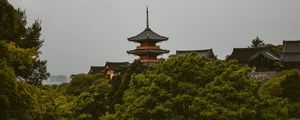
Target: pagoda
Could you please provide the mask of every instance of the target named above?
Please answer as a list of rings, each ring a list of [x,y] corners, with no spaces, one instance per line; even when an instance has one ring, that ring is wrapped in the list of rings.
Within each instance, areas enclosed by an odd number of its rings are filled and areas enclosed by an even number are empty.
[[[167,53],[169,53],[169,50],[165,50],[160,48],[160,46],[156,45],[156,43],[166,41],[168,40],[168,37],[162,36],[152,31],[149,27],[149,21],[148,8],[147,6],[146,15],[146,29],[137,35],[132,37],[128,38],[128,41],[134,42],[140,44],[140,45],[136,47],[136,49],[128,51],[126,52],[129,54],[131,54],[136,55],[140,57],[140,61],[145,64],[150,64],[157,63],[161,60],[156,57],[158,56]]]

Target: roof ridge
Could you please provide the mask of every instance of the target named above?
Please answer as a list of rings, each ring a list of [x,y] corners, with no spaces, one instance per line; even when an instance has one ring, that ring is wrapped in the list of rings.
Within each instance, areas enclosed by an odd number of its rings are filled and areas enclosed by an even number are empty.
[[[178,51],[209,51],[213,49],[211,48],[209,49],[201,49],[189,50],[175,50]]]
[[[115,62],[106,61],[106,63],[130,63],[128,61],[124,62],[119,62],[121,61]]]
[[[283,40],[283,42],[300,42],[300,40]]]

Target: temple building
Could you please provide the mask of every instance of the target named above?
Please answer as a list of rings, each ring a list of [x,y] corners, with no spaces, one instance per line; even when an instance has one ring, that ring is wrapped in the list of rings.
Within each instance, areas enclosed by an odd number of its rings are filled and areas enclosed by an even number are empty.
[[[207,59],[211,59],[215,57],[215,56],[212,49],[205,49],[201,50],[176,50],[176,55],[180,56],[184,56],[191,53],[196,53],[198,55],[203,57]]]
[[[128,38],[128,41],[134,42],[140,44],[140,45],[135,48],[137,49],[127,51],[128,54],[132,54],[138,56],[139,56],[141,62],[146,64],[150,64],[157,63],[161,60],[156,57],[158,56],[167,53],[169,53],[169,50],[165,50],[160,48],[160,46],[156,45],[156,43],[166,41],[168,40],[168,37],[162,36],[152,31],[149,27],[149,21],[148,8],[147,6],[146,17],[147,22],[145,30],[138,34],[138,35]]]
[[[290,68],[300,69],[300,40],[298,41],[283,41],[283,50],[281,58],[281,62],[283,63],[285,67]]]
[[[237,60],[239,65],[244,66],[248,66],[252,68],[256,71],[272,71],[276,69],[276,62],[279,62],[279,58],[277,57],[273,54],[260,48],[234,48],[232,54],[227,58],[229,59],[233,59]]]
[[[125,70],[127,70],[129,66],[129,62],[106,62],[105,66],[104,73],[109,80],[112,80],[113,78],[114,77],[120,75],[125,72],[127,71]]]
[[[89,70],[88,74],[103,74],[108,78],[106,79],[112,80],[113,78],[114,77],[120,75],[125,72],[128,68],[130,64],[129,62],[106,62],[105,66],[91,66],[90,70]]]

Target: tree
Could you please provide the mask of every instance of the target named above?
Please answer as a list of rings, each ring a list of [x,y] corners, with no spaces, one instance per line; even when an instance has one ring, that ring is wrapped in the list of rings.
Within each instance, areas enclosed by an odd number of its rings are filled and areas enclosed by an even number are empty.
[[[89,74],[80,74],[76,75],[73,75],[71,82],[69,84],[66,89],[65,93],[68,95],[72,95],[77,96],[81,94],[83,92],[89,92],[89,87],[95,82],[99,80],[105,79],[104,78],[104,76],[101,76]]]
[[[135,60],[129,67],[125,74],[121,76],[117,76],[113,78],[112,83],[112,89],[109,94],[108,96],[110,107],[110,111],[114,111],[114,105],[117,104],[121,104],[122,102],[122,98],[124,94],[124,92],[128,89],[129,83],[133,74],[142,73],[146,71],[147,71],[147,66],[143,65],[139,60]]]
[[[287,71],[284,71],[277,75],[273,78],[266,82],[261,86],[259,90],[259,94],[261,98],[266,100],[267,101],[264,105],[264,107],[269,106],[271,106],[266,108],[261,108],[262,113],[270,119],[275,119],[279,118],[283,116],[290,119],[300,119],[300,102],[299,93],[300,89],[299,85],[300,81],[300,71],[298,70],[291,70]],[[274,117],[269,117],[272,116]]]
[[[32,64],[32,57],[34,54],[34,50],[32,49],[25,49],[16,47],[14,44],[9,44],[3,41],[0,41],[0,97],[0,119],[31,119],[34,117],[33,113],[35,113],[34,109],[36,108],[35,103],[36,101],[34,92],[36,88],[26,84],[21,81],[17,81],[16,78],[14,70],[12,66],[12,65],[16,66],[20,69],[22,69],[27,65]]]
[[[66,87],[66,89],[64,93],[66,96],[70,96],[74,98],[72,107],[71,111],[72,111],[75,118],[84,119],[94,120],[98,119],[98,117],[104,114],[108,111],[108,109],[109,103],[107,99],[108,95],[111,90],[111,84],[110,84],[108,79],[106,79],[104,75],[81,74],[80,74],[76,75],[73,75],[71,82]]]
[[[262,41],[259,37],[255,37],[257,38],[252,40],[252,45],[251,43],[250,47],[257,48],[265,47],[265,44],[263,40]]]
[[[124,103],[115,105],[115,112],[109,113],[101,117],[104,119],[254,119],[259,118],[256,109],[259,104],[259,99],[256,93],[259,85],[254,81],[249,79],[248,75],[251,69],[247,68],[239,67],[235,61],[207,60],[204,58],[195,54],[191,54],[187,56],[173,56],[157,65],[150,67],[147,72],[143,73],[133,74],[129,83],[129,87],[122,98],[123,102]]]
[[[5,0],[1,0],[0,3],[0,40],[13,43],[18,47],[25,48],[31,48],[36,50],[35,55],[32,57],[36,58],[33,60],[34,64],[31,64],[24,67],[24,69],[19,69],[15,66],[11,66],[13,67],[17,77],[24,80],[29,83],[31,84],[40,85],[42,80],[46,80],[49,76],[49,74],[47,71],[46,62],[48,61],[42,60],[38,56],[42,53],[38,50],[42,47],[43,40],[40,39],[41,31],[41,22],[37,19],[31,26],[27,27],[27,22],[25,14],[25,12],[19,9],[15,9]]]

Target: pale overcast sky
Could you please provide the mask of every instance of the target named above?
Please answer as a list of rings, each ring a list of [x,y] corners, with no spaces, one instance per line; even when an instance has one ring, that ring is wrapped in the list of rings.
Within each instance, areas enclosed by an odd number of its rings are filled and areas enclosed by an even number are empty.
[[[169,41],[159,44],[163,48],[171,50],[170,54],[174,54],[176,49],[203,49],[212,48],[217,56],[222,59],[227,55],[231,54],[233,47],[247,47],[252,39],[258,36],[266,42],[274,44],[281,44],[283,40],[300,40],[300,0],[9,0],[9,2],[15,6],[26,10],[29,22],[38,19],[42,19],[42,34],[41,38],[45,40],[44,46],[42,48],[42,58],[48,60],[48,71],[53,75],[67,75],[81,73],[86,73],[91,65],[104,65],[106,61],[132,61],[135,57],[131,55],[127,55],[126,51],[135,48],[137,44],[127,41],[127,38],[136,35],[145,29],[146,23],[145,16],[145,10],[147,5],[149,6],[150,18],[150,28],[161,35],[169,37]]]

